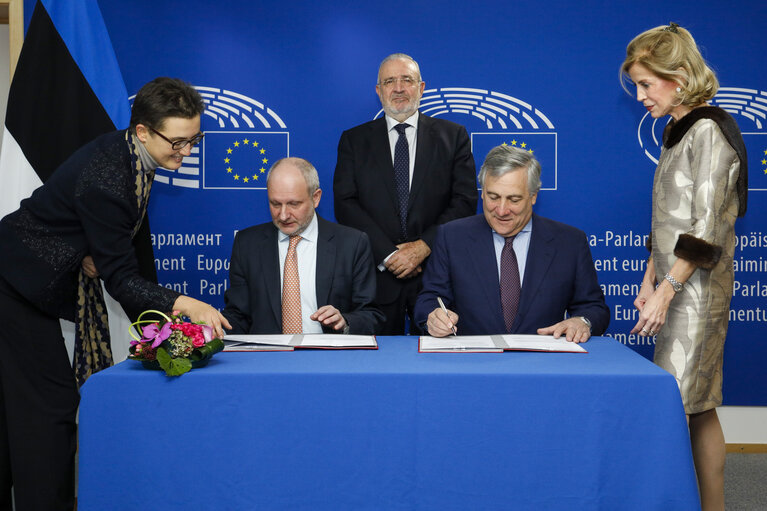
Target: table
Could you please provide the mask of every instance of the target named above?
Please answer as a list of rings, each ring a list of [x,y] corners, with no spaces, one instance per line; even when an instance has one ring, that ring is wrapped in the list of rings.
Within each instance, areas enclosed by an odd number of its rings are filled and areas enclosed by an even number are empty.
[[[632,509],[700,509],[683,406],[673,377],[620,343],[607,338],[593,338],[585,345],[589,354],[512,352],[484,354],[460,353],[418,354],[416,337],[379,337],[379,350],[218,353],[207,367],[176,378],[142,368],[138,362],[126,361],[91,377],[83,388],[79,419],[79,510],[280,510],[331,510]]]

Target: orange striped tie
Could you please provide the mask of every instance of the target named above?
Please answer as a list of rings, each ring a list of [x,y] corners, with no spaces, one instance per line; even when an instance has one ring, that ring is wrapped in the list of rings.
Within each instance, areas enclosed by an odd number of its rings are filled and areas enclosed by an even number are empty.
[[[290,237],[288,250],[284,266],[282,301],[282,322],[283,334],[298,334],[302,333],[302,319],[301,308],[300,285],[297,259],[296,246],[302,240],[301,236],[295,235]]]

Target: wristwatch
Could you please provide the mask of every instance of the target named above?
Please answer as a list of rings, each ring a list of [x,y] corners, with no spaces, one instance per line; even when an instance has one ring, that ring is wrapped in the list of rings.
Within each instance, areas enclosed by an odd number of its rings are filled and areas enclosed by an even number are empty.
[[[684,287],[684,283],[681,283],[674,278],[670,273],[666,273],[664,277],[664,279],[668,281],[671,285],[675,293],[681,292]]]
[[[592,326],[592,325],[589,319],[583,316],[578,316],[578,318],[584,322],[588,327],[591,332]]]

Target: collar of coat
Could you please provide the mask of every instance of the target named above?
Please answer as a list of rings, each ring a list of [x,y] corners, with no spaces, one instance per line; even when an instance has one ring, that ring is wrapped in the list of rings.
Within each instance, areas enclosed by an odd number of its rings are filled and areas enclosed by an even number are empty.
[[[663,144],[666,148],[670,148],[677,144],[694,124],[700,119],[710,119],[717,123],[728,142],[735,151],[740,161],[740,167],[737,182],[737,190],[739,202],[738,216],[741,217],[745,215],[747,203],[748,181],[748,171],[746,147],[736,121],[731,115],[719,107],[706,106],[694,109],[677,122],[672,119],[664,129],[663,138]]]

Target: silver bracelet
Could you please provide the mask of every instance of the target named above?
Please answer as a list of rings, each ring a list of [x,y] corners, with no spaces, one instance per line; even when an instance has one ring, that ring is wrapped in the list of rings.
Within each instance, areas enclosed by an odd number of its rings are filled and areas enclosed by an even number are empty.
[[[664,277],[664,279],[668,281],[671,285],[675,293],[681,292],[684,287],[684,283],[682,283],[676,280],[670,273],[666,273]]]

